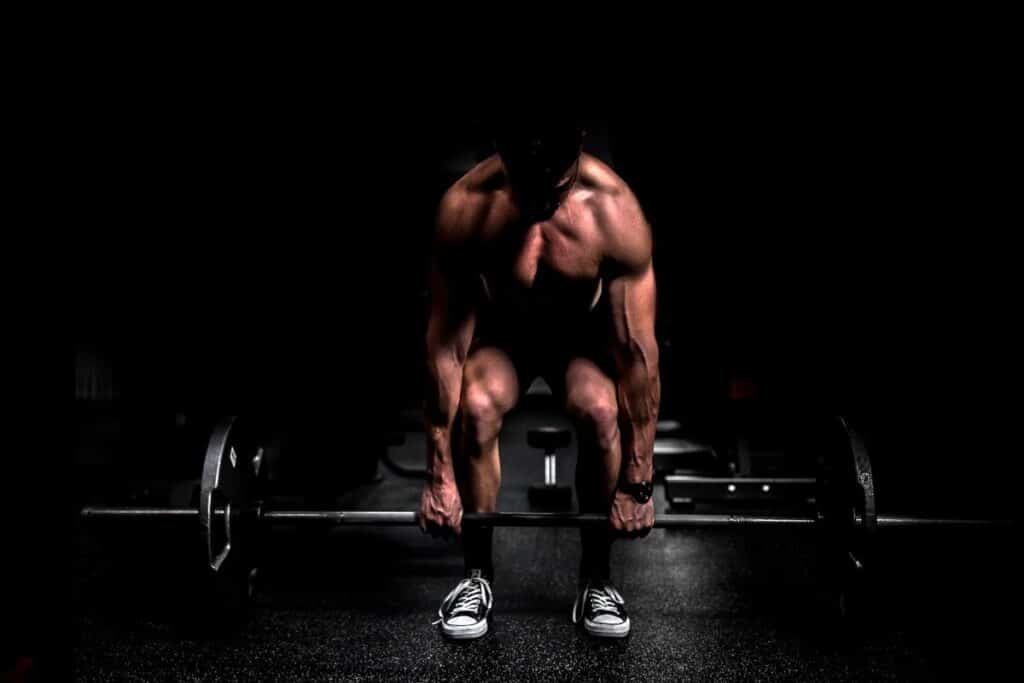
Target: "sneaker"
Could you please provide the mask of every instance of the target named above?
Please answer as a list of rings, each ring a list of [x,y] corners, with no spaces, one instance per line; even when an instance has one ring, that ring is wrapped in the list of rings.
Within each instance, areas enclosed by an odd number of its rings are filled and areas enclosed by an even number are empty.
[[[626,637],[630,630],[630,622],[624,606],[624,600],[620,593],[607,581],[588,581],[577,595],[572,612],[573,624],[581,623],[588,634],[601,637]]]
[[[460,639],[471,639],[483,636],[488,631],[488,618],[492,607],[493,599],[490,583],[477,570],[473,570],[469,576],[458,583],[454,589],[446,596],[438,612],[439,619],[436,623],[440,623],[443,634],[449,638]]]

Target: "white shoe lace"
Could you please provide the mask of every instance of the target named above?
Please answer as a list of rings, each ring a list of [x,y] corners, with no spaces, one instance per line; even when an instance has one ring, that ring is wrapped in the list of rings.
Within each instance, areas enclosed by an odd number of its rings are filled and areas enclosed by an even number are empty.
[[[589,604],[591,611],[610,613],[620,616],[619,603],[612,594],[613,589],[603,586],[595,588],[588,585],[581,594],[578,595],[573,607],[573,623],[577,623],[578,619],[582,617],[582,612],[578,611],[580,604],[580,598],[585,597]]]
[[[466,587],[453,606],[453,612],[466,611],[475,612],[478,608],[483,596],[483,591],[479,584],[472,583]]]
[[[444,619],[444,608],[450,601],[458,596],[452,608],[452,613],[463,611],[474,613],[479,609],[480,601],[484,602],[488,610],[492,607],[493,597],[489,583],[486,579],[475,577],[462,579],[449,593],[442,602],[438,612],[438,619],[432,622],[433,626],[439,623]]]
[[[593,612],[604,611],[610,611],[618,614],[618,609],[617,604],[613,598],[603,589],[592,589],[589,594],[590,608]]]

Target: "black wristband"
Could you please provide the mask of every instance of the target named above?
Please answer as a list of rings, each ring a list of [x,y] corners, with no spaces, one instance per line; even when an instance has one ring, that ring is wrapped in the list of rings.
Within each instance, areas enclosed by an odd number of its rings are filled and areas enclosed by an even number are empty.
[[[618,486],[619,490],[630,495],[637,503],[643,504],[649,501],[653,494],[653,483],[650,481],[642,481],[637,483],[625,482],[620,482]]]

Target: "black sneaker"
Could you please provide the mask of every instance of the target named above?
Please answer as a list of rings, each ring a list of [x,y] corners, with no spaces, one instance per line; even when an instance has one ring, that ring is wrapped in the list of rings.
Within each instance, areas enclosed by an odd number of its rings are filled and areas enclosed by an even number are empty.
[[[440,623],[443,634],[449,638],[460,639],[471,639],[483,636],[488,631],[488,620],[493,601],[491,586],[478,570],[473,570],[469,576],[458,583],[454,589],[446,596],[438,612],[439,619],[436,623]]]
[[[624,606],[624,599],[609,581],[596,580],[587,582],[577,595],[572,612],[573,624],[582,624],[587,633],[601,637],[626,637],[630,630],[630,622]]]

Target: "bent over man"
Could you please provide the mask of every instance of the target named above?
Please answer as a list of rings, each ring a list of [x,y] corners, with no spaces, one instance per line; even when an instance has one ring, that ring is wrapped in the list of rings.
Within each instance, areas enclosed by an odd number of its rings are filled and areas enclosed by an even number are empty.
[[[574,122],[557,119],[496,123],[494,138],[497,154],[478,164],[447,191],[440,204],[433,242],[430,316],[427,335],[428,388],[425,413],[428,441],[428,478],[421,496],[420,522],[426,532],[463,535],[466,575],[443,600],[439,613],[442,632],[452,638],[476,638],[486,633],[493,600],[492,528],[461,527],[463,512],[495,512],[501,478],[499,439],[503,418],[515,405],[521,391],[538,374],[549,382],[576,427],[579,446],[576,482],[580,511],[608,514],[609,529],[582,529],[579,589],[572,610],[572,621],[596,636],[623,637],[631,626],[622,594],[610,583],[609,552],[614,537],[644,537],[654,524],[652,454],[660,395],[655,320],[655,288],[651,232],[633,192],[610,167],[582,151],[582,129]]]

